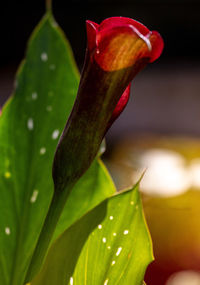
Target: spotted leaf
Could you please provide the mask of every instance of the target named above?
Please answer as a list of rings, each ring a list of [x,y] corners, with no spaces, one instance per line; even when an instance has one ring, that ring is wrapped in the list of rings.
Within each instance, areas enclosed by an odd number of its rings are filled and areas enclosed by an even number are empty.
[[[28,45],[26,57],[17,74],[15,88],[13,95],[4,107],[0,119],[0,242],[0,284],[8,285],[22,285],[38,238],[53,194],[53,184],[51,176],[53,159],[57,143],[60,135],[73,106],[79,81],[79,75],[68,43],[50,13],[47,13],[32,35]],[[76,186],[73,196],[69,196],[70,202],[66,205],[63,215],[56,230],[55,237],[61,233],[78,218],[108,196],[115,190],[110,178],[102,164],[96,159],[92,166]]]
[[[125,285],[129,284],[142,285],[146,267],[152,260],[151,244],[144,219],[142,209],[140,198],[138,191],[138,185],[132,190],[118,194],[104,201],[68,229],[62,235],[52,246],[46,259],[43,269],[30,285],[41,285],[45,284],[52,285],[58,284],[63,285]]]

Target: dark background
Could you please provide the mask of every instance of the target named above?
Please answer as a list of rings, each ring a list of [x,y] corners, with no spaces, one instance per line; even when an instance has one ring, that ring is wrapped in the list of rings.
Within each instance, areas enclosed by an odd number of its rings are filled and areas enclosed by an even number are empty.
[[[65,32],[73,48],[78,64],[81,65],[84,57],[84,50],[86,42],[85,37],[85,20],[88,19],[98,22],[98,23],[107,17],[114,16],[124,16],[133,18],[142,22],[150,29],[156,29],[162,34],[165,41],[165,50],[162,57],[162,61],[170,59],[171,60],[183,58],[189,60],[199,60],[199,50],[198,39],[200,24],[200,16],[199,1],[195,1],[189,0],[185,1],[169,0],[158,1],[138,0],[124,0],[119,1],[107,0],[101,1],[95,0],[91,1],[65,0],[55,0],[53,3],[53,8],[56,19]],[[2,67],[9,64],[18,64],[24,54],[24,49],[29,35],[44,13],[45,9],[45,0],[43,1],[1,1],[0,23],[1,31],[0,62]]]
[[[141,72],[134,81],[130,102],[124,112],[110,130],[107,137],[108,145],[129,134],[141,132],[182,134],[200,136],[200,85],[199,81],[200,69],[199,37],[200,29],[200,1],[173,1],[168,0],[158,1],[136,0],[129,1],[125,0],[121,1],[106,0],[102,1],[94,0],[87,1],[69,0],[53,0],[53,8],[55,17],[67,36],[72,46],[77,63],[80,69],[83,65],[86,43],[85,20],[88,19],[100,23],[104,18],[112,16],[124,16],[133,18],[142,22],[150,29],[159,31],[165,41],[165,47],[161,58]],[[5,1],[1,3],[0,16],[0,32],[1,36],[0,53],[0,105],[11,92],[15,72],[24,55],[27,40],[30,34],[44,13],[45,9],[45,1]]]

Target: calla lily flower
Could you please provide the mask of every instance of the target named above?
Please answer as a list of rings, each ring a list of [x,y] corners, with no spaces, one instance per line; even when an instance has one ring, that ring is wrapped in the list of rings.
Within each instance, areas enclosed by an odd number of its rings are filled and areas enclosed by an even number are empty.
[[[131,81],[138,72],[147,65],[148,62],[152,62],[160,56],[163,48],[163,41],[160,35],[156,32],[150,32],[145,26],[138,22],[128,18],[119,17],[115,17],[104,20],[100,25],[90,21],[86,22],[88,42],[84,67],[81,76],[78,92],[73,109],[68,120],[58,144],[54,159],[53,167],[54,193],[47,217],[29,268],[31,269],[27,274],[26,281],[31,280],[38,269],[45,255],[56,225],[68,196],[74,185],[89,167],[93,160],[97,154],[106,132],[125,107],[129,98]]]
[[[61,191],[68,186],[72,187],[78,179],[88,168],[95,157],[106,132],[125,107],[128,101],[130,90],[130,84],[135,75],[150,62],[152,62],[159,57],[163,49],[163,41],[159,33],[149,31],[145,26],[138,22],[129,18],[119,17],[105,19],[100,25],[90,21],[86,22],[88,44],[87,47],[84,67],[81,76],[79,88],[76,100],[70,116],[62,135],[56,151],[53,168],[53,177],[56,191]]]

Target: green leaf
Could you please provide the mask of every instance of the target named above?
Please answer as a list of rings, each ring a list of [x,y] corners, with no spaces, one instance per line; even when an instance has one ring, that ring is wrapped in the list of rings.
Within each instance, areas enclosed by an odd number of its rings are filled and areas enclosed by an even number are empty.
[[[116,192],[115,186],[114,185],[105,167],[100,159],[95,159],[91,166],[85,174],[81,178],[77,183],[73,189],[66,203],[65,207],[58,224],[54,236],[54,240],[62,233],[64,229],[66,229],[70,226],[87,212],[93,208],[106,198],[110,196]]]
[[[44,284],[53,285],[57,284],[62,285],[95,285],[125,285],[129,284],[138,285],[142,284],[146,267],[152,260],[151,241],[146,226],[143,215],[141,203],[137,184],[134,189],[114,196],[104,201],[74,224],[67,230],[55,241],[50,250],[42,270],[30,285],[42,285]]]
[[[15,92],[12,97],[3,109],[3,113],[0,117],[0,207],[1,211],[0,220],[0,284],[19,285],[23,284],[27,269],[43,224],[53,193],[53,183],[51,175],[53,158],[58,140],[71,111],[74,102],[79,80],[79,75],[75,65],[70,47],[50,13],[48,13],[43,19],[34,32],[29,42],[25,60],[22,64],[17,75]],[[84,206],[76,213],[70,209],[69,204],[65,208],[63,218],[69,213],[66,224],[62,218],[55,235],[62,232],[87,210],[101,201],[115,190],[107,173],[102,165],[96,161],[77,185],[71,198],[71,204],[81,204],[77,201],[80,191]],[[110,180],[110,188],[100,193],[102,186]],[[91,192],[95,193],[91,199]]]

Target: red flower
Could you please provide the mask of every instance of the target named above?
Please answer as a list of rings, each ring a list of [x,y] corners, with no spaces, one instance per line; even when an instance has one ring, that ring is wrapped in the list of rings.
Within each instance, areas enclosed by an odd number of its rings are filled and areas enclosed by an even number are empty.
[[[164,45],[163,41],[159,33],[155,31],[151,31],[141,23],[130,18],[120,17],[113,17],[106,19],[99,25],[91,21],[86,21],[87,29],[88,44],[91,60],[95,60],[103,70],[108,71],[113,71],[132,66],[137,63],[141,59],[148,58],[147,62],[153,62],[161,55]],[[114,121],[124,109],[129,98],[130,90],[130,86],[128,86],[118,103],[110,122]],[[140,68],[138,65],[138,72]]]
[[[88,46],[87,48],[85,64],[82,73],[77,97],[72,112],[65,128],[57,149],[55,156],[53,171],[53,176],[56,189],[64,189],[68,184],[73,185],[90,165],[96,154],[103,138],[106,132],[113,122],[119,115],[126,105],[129,97],[131,80],[148,62],[152,62],[160,56],[163,48],[163,41],[158,32],[151,32],[142,24],[132,19],[121,17],[113,17],[105,20],[99,25],[90,21],[86,21],[87,27]]]
[[[157,59],[160,55],[163,49],[163,41],[161,37],[158,33],[154,31],[150,31],[142,24],[134,20],[129,18],[119,17],[113,17],[105,20],[99,25],[90,21],[86,21],[87,25],[88,47],[92,56],[97,63],[106,71],[111,71],[118,70],[122,68],[130,67],[140,59],[146,57],[147,57],[149,62],[152,62]]]
[[[71,190],[80,177],[89,167],[96,155],[98,151],[103,138],[107,130],[126,105],[129,97],[131,81],[138,71],[142,69],[148,62],[152,62],[161,54],[163,47],[163,42],[160,36],[157,32],[151,32],[143,25],[131,19],[119,17],[104,20],[100,25],[87,21],[88,46],[87,50],[85,64],[81,76],[77,97],[72,111],[59,142],[54,158],[53,169],[53,177],[55,189],[54,194],[44,226],[31,262],[33,266],[28,274],[28,279],[31,279],[34,272],[37,268],[45,254],[56,224]]]

